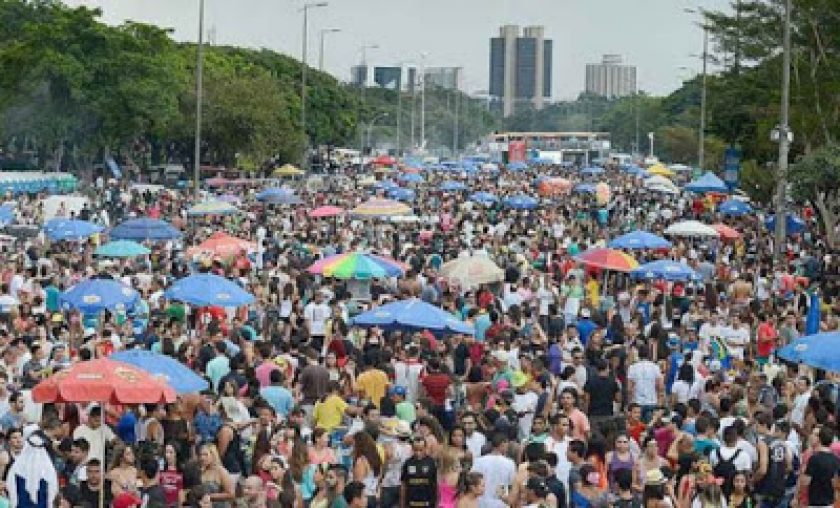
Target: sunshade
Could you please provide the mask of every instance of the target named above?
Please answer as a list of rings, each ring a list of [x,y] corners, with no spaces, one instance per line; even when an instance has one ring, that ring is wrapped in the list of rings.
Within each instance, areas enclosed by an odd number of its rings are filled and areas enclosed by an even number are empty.
[[[695,220],[686,220],[680,222],[674,223],[665,230],[665,235],[691,237],[718,237],[719,233],[712,227]]]
[[[710,226],[716,231],[717,231],[721,238],[728,240],[735,240],[741,238],[741,233],[733,228],[721,223],[717,223]]]
[[[401,263],[392,259],[365,253],[351,252],[331,256],[316,262],[307,269],[311,273],[343,279],[358,279],[363,280],[382,277],[394,277],[404,275],[406,267]]]
[[[732,216],[742,216],[753,212],[753,207],[744,201],[733,199],[725,200],[719,205],[718,210],[721,213]]]
[[[711,172],[707,172],[702,176],[686,185],[685,189],[692,192],[702,193],[711,192],[721,192],[723,193],[728,192],[729,189],[725,182]]]
[[[61,370],[36,385],[32,391],[33,401],[41,403],[59,403],[70,402],[75,403],[98,402],[117,404],[173,403],[176,399],[175,390],[150,374],[132,365],[109,359],[97,359],[71,364],[67,369]]]
[[[447,279],[457,281],[463,289],[467,289],[474,288],[482,284],[498,282],[503,280],[505,272],[486,256],[470,256],[468,257],[460,257],[445,263],[440,267],[440,275]]]
[[[527,163],[520,161],[516,161],[507,165],[507,169],[513,171],[521,171],[527,169],[528,167]]]
[[[377,327],[387,330],[402,330],[411,331],[428,330],[439,335],[452,334],[474,334],[474,327],[456,318],[451,314],[440,308],[427,303],[417,298],[401,300],[377,307],[356,316],[352,320],[353,326],[370,327]]]
[[[660,260],[641,265],[630,272],[631,276],[638,279],[651,280],[684,281],[697,281],[703,278],[690,267],[686,264],[670,260]]]
[[[132,308],[139,300],[139,293],[134,289],[115,280],[114,279],[86,279],[71,287],[59,295],[59,303],[66,308],[78,310],[86,314],[95,314],[104,310],[124,310]]]
[[[179,394],[200,392],[210,387],[208,382],[185,365],[171,357],[146,350],[133,349],[113,353],[109,359],[129,364],[153,376],[171,387]]]
[[[584,168],[579,172],[583,175],[587,175],[591,176],[603,174],[605,172],[604,168],[595,166],[591,167],[588,167]]]
[[[235,283],[225,278],[212,274],[198,274],[188,276],[174,282],[170,288],[165,291],[164,296],[168,299],[179,301],[200,307],[209,306],[236,307],[251,304],[255,297]]]
[[[475,202],[485,205],[491,205],[497,202],[498,198],[495,194],[487,192],[477,192],[469,195],[469,200]]]
[[[347,211],[341,207],[331,206],[321,206],[321,207],[314,209],[309,212],[309,216],[314,218],[318,218],[333,217],[343,214]]]
[[[44,226],[44,231],[46,235],[51,241],[72,240],[82,240],[104,230],[102,226],[83,220],[55,218],[47,221]]]
[[[835,331],[808,335],[797,339],[777,351],[776,355],[781,359],[796,363],[801,363],[816,368],[832,372],[840,372],[840,332]]]
[[[649,232],[640,230],[636,230],[613,239],[608,243],[608,247],[618,249],[626,249],[630,250],[641,249],[656,249],[669,248],[672,246],[671,242],[664,238]]]
[[[393,157],[389,155],[380,155],[370,162],[375,165],[386,166],[391,166],[397,163],[397,160]]]
[[[297,176],[305,174],[306,172],[290,164],[286,164],[279,168],[274,171],[272,175],[284,177],[288,177]]]
[[[658,176],[671,177],[675,176],[675,173],[663,165],[657,164],[650,167],[646,170],[648,174]]]
[[[252,242],[232,236],[224,232],[219,231],[213,234],[207,239],[196,246],[191,248],[187,251],[189,255],[193,255],[201,253],[213,256],[226,257],[235,256],[243,251],[252,252],[256,250],[256,245]]]
[[[420,183],[424,182],[424,178],[420,174],[416,173],[408,173],[397,177],[402,181],[406,183]]]
[[[410,207],[404,204],[394,200],[377,198],[373,198],[359,205],[350,212],[353,216],[372,217],[388,217],[396,215],[406,215],[412,212]]]
[[[109,235],[112,239],[123,239],[140,241],[149,240],[169,240],[176,239],[181,237],[181,232],[169,223],[163,220],[146,218],[141,218],[137,219],[130,219],[118,225],[110,230]]]
[[[13,223],[16,219],[15,209],[15,205],[7,203],[7,204],[0,205],[0,225],[7,225]]]
[[[258,193],[255,197],[259,201],[271,204],[284,204],[289,205],[302,203],[302,201],[299,197],[295,195],[294,190],[283,188],[268,188]]]
[[[521,194],[503,199],[503,203],[505,207],[515,209],[526,209],[528,210],[536,208],[539,204],[538,199],[531,196]]]
[[[447,180],[442,183],[439,187],[440,190],[449,192],[458,191],[462,191],[467,189],[467,186],[462,182],[455,181],[451,180]]]
[[[787,236],[799,234],[806,229],[806,223],[800,218],[790,214],[786,215],[786,226],[785,230]],[[765,221],[765,225],[769,230],[774,231],[776,226],[776,218],[774,214]]]
[[[617,250],[606,248],[594,248],[586,251],[578,255],[575,259],[587,266],[608,270],[626,272],[633,270],[639,266],[638,262],[630,255]]]
[[[141,256],[149,254],[151,250],[136,242],[129,240],[116,240],[100,246],[95,250],[95,255],[103,257],[122,258],[127,258]]]
[[[238,213],[239,209],[232,205],[221,201],[213,200],[215,201],[208,201],[196,204],[187,210],[187,215],[192,216],[219,215],[230,215]]]
[[[388,197],[400,201],[411,201],[415,199],[416,195],[415,191],[411,189],[397,187],[388,190],[387,193]]]

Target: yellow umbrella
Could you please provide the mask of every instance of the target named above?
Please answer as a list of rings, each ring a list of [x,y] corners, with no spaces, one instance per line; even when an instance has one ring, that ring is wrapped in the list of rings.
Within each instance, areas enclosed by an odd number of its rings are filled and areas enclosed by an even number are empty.
[[[361,204],[350,211],[350,215],[366,217],[386,217],[411,214],[412,210],[409,206],[394,200],[377,198],[373,198]]]
[[[306,172],[290,164],[286,164],[279,168],[274,171],[274,175],[279,176],[297,176],[302,175]]]
[[[675,173],[663,165],[661,164],[656,164],[647,169],[647,173],[651,175],[656,175],[668,177],[672,177],[675,176]]]

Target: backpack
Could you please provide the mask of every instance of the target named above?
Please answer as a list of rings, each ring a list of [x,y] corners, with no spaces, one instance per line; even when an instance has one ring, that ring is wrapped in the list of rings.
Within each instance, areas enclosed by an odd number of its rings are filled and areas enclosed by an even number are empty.
[[[724,479],[723,480],[722,490],[727,497],[732,493],[732,483],[734,477],[738,471],[734,463],[741,451],[740,449],[737,449],[733,455],[728,459],[724,460],[721,455],[720,448],[714,450],[717,455],[717,464],[714,466],[713,471],[715,477]]]
[[[757,493],[763,496],[778,500],[784,496],[786,487],[786,463],[785,458],[787,449],[784,443],[777,439],[765,439],[768,456],[768,461],[766,473],[759,483],[756,489]]]

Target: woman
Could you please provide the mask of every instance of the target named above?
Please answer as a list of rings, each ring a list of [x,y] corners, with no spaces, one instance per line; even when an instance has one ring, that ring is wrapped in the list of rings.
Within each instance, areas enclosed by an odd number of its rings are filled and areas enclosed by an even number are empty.
[[[456,508],[478,508],[479,504],[479,498],[484,495],[485,486],[485,482],[482,474],[478,472],[469,472],[464,476],[459,489],[458,496],[458,500]]]
[[[329,433],[323,427],[317,427],[313,430],[311,438],[312,442],[308,449],[308,454],[309,464],[313,465],[330,464],[336,463],[336,457],[333,449],[329,447],[330,437]]]
[[[166,416],[161,422],[163,433],[167,441],[176,445],[179,456],[184,456],[190,439],[188,423],[183,417],[182,410],[180,403],[175,403],[166,405]]]
[[[199,454],[199,460],[201,484],[208,493],[213,504],[213,508],[230,508],[235,497],[235,485],[227,471],[222,465],[217,448],[214,444],[209,443],[202,445]]]
[[[616,473],[623,469],[627,469],[631,471],[633,475],[633,484],[638,483],[636,464],[636,459],[630,448],[629,436],[620,433],[615,440],[615,447],[613,451],[607,453],[606,458],[608,479],[611,490],[616,491]]]
[[[445,453],[453,454],[460,465],[462,470],[467,471],[471,468],[472,461],[473,459],[466,445],[466,433],[464,428],[460,425],[455,425],[450,432],[448,438],[448,445],[446,448]]]
[[[726,500],[728,508],[752,508],[756,506],[748,485],[746,474],[742,471],[738,471],[733,478],[732,483],[732,491]]]
[[[180,461],[178,457],[177,449],[174,443],[168,442],[164,447],[164,470],[160,472],[159,481],[166,497],[167,508],[182,506],[184,500],[184,489],[183,474]]]
[[[727,502],[723,494],[721,487],[722,479],[714,478],[711,474],[702,481],[698,483],[697,495],[692,499],[691,508],[723,508],[727,506]]]
[[[608,491],[598,486],[601,482],[600,474],[592,464],[585,464],[580,467],[581,483],[580,489],[574,491],[571,496],[572,504],[577,508],[602,508],[609,505],[609,495]]]
[[[244,465],[244,456],[242,448],[242,437],[224,408],[221,408],[220,413],[222,416],[223,424],[216,433],[216,448],[221,460],[221,464],[229,474],[233,484],[236,485],[242,473]]]
[[[111,481],[112,493],[114,497],[125,491],[134,492],[137,490],[137,485],[138,473],[135,464],[135,457],[132,446],[124,446],[125,447],[115,449],[114,458],[106,478]]]
[[[677,403],[686,404],[692,398],[698,398],[700,393],[701,384],[695,382],[695,370],[692,364],[686,362],[680,366],[676,380],[672,386],[671,393],[671,406]]]
[[[382,462],[374,440],[366,431],[360,431],[353,436],[352,469],[352,477],[354,481],[359,481],[365,485],[365,494],[368,499],[368,508],[376,508]]]
[[[313,494],[309,499],[304,498],[305,505],[309,508],[329,508],[329,500],[326,482],[326,474],[329,469],[329,465],[325,463],[318,465],[310,465],[307,470],[307,474],[310,478],[304,483],[311,483]]]
[[[653,434],[647,434],[642,441],[642,454],[638,462],[637,489],[642,491],[641,479],[645,479],[649,471],[659,470],[664,466],[669,465],[666,460],[658,455],[658,446]]]
[[[438,508],[455,508],[456,504],[457,491],[459,478],[461,474],[461,469],[457,454],[451,453],[455,450],[449,447],[441,453],[438,480]]]

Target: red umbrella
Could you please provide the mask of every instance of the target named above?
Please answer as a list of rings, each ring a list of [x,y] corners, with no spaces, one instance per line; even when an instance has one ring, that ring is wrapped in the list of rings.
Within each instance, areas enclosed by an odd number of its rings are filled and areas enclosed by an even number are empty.
[[[55,402],[97,402],[118,404],[169,403],[176,402],[176,392],[162,380],[129,364],[106,359],[97,359],[77,363],[64,370],[60,371],[37,384],[31,392],[34,402],[50,403]]]
[[[735,240],[741,238],[741,233],[733,228],[721,223],[711,225],[711,227],[718,232],[721,238],[725,240]]]
[[[628,272],[638,267],[638,262],[631,256],[621,251],[605,248],[594,248],[577,255],[576,260],[590,267],[623,272]]]
[[[231,181],[225,178],[221,177],[215,177],[207,180],[206,183],[208,186],[215,187],[220,187],[231,183]]]
[[[396,159],[389,155],[381,155],[377,157],[371,162],[375,165],[388,166],[396,165]]]
[[[256,245],[252,242],[232,236],[220,231],[213,234],[209,238],[198,245],[187,249],[188,256],[205,253],[212,256],[227,257],[232,257],[238,254],[242,251],[253,252],[256,250]]]
[[[315,218],[331,217],[341,215],[345,213],[345,209],[340,207],[332,206],[323,206],[318,208],[314,209],[309,212],[309,216]]]

